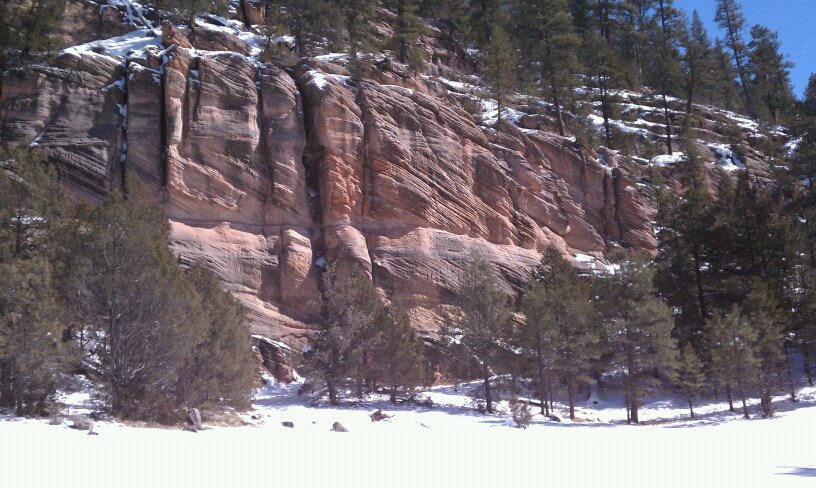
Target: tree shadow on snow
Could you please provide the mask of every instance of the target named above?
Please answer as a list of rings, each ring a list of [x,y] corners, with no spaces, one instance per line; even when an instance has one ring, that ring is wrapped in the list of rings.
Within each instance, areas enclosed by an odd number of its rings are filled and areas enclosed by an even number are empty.
[[[778,475],[784,475],[804,477],[816,477],[816,467],[806,467],[784,466],[780,466],[779,469],[784,469],[788,471],[776,473]]]

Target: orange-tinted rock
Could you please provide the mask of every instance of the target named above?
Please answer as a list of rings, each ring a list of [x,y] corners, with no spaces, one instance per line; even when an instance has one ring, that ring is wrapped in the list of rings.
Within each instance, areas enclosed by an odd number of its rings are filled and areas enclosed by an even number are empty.
[[[182,263],[201,263],[214,271],[227,289],[247,307],[254,334],[301,345],[320,318],[318,279],[323,265],[330,261],[363,266],[386,296],[408,302],[414,326],[432,335],[461,283],[464,263],[475,251],[494,265],[508,294],[520,291],[545,247],[553,244],[567,256],[579,252],[601,257],[613,245],[654,250],[650,210],[611,151],[598,156],[553,133],[548,116],[521,117],[517,125],[504,121],[495,129],[478,126],[439,83],[392,62],[380,63],[361,80],[352,79],[346,66],[325,60],[306,60],[292,74],[249,57],[246,44],[226,30],[196,27],[194,50],[181,28],[163,28],[164,50],[156,46],[126,60],[90,53],[62,56],[52,67],[33,67],[4,76],[0,104],[0,131],[3,143],[30,143],[35,138],[89,195],[100,197],[126,183],[125,174],[138,178],[149,195],[162,204],[171,225],[171,247]],[[437,71],[469,70],[468,61],[453,55],[459,49],[435,30],[421,42],[435,56]]]

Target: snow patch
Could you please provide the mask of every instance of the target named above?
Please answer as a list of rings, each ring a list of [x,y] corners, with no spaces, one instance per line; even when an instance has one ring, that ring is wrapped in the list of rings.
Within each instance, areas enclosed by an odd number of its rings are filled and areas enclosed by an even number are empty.
[[[310,78],[307,84],[314,84],[318,89],[323,90],[327,85],[329,79],[339,82],[340,84],[348,86],[351,77],[340,75],[323,73],[315,70],[310,70],[305,74]]]
[[[726,171],[733,171],[746,168],[743,162],[736,153],[732,150],[730,145],[726,144],[717,144],[713,143],[709,145],[709,147],[716,157],[716,164]]]
[[[685,157],[684,153],[680,152],[675,152],[670,155],[666,154],[657,156],[651,159],[650,164],[652,166],[666,167],[683,161]]]
[[[116,58],[125,58],[129,55],[138,53],[137,57],[142,57],[143,53],[140,52],[151,46],[162,48],[160,32],[150,29],[141,29],[123,35],[103,40],[92,41],[87,43],[67,48],[59,53],[60,56],[68,54],[78,56],[88,55],[93,56],[97,56],[101,55]]]

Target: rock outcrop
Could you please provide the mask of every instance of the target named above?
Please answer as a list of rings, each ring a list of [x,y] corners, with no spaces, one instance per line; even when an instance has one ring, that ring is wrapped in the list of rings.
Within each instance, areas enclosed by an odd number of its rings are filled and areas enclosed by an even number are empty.
[[[4,145],[37,144],[59,168],[71,190],[93,201],[136,181],[164,208],[171,225],[171,246],[182,262],[206,264],[248,308],[254,334],[270,340],[261,352],[270,369],[285,368],[285,344],[299,350],[320,318],[319,277],[328,262],[362,266],[386,296],[407,301],[416,329],[432,335],[439,324],[440,312],[456,293],[465,261],[475,252],[489,259],[502,278],[508,294],[518,292],[546,246],[554,245],[581,266],[603,265],[606,252],[616,247],[653,251],[652,206],[615,152],[597,153],[555,133],[547,115],[533,114],[480,125],[459,101],[475,88],[451,79],[468,79],[473,67],[459,47],[436,25],[422,43],[431,63],[423,75],[389,62],[378,63],[363,74],[351,77],[341,54],[301,59],[296,68],[286,71],[262,61],[255,34],[239,20],[212,24],[200,19],[192,37],[182,28],[142,24],[122,28],[127,35],[65,50],[52,65],[27,67],[4,73],[0,87],[0,140]],[[122,18],[127,12],[106,6],[103,18]],[[105,21],[96,38],[111,34]]]

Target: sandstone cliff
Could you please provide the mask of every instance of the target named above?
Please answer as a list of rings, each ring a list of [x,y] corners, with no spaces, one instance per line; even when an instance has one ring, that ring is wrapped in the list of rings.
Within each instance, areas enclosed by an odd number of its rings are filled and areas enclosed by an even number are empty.
[[[416,328],[430,334],[439,324],[440,311],[456,292],[464,260],[474,251],[492,261],[510,293],[518,291],[546,245],[555,245],[580,266],[602,269],[605,254],[614,247],[655,250],[649,188],[614,151],[588,149],[554,133],[548,115],[514,110],[499,123],[490,120],[490,102],[481,102],[485,117],[467,112],[462,102],[483,96],[466,55],[442,30],[434,26],[422,42],[430,63],[423,74],[412,72],[382,56],[362,75],[352,76],[342,54],[303,58],[289,70],[262,61],[262,40],[245,22],[259,13],[237,11],[233,21],[214,17],[198,20],[194,35],[168,25],[163,29],[132,10],[131,2],[72,1],[67,21],[85,27],[68,39],[81,45],[64,50],[53,63],[5,72],[0,87],[0,140],[4,144],[37,144],[59,168],[70,190],[92,200],[137,181],[164,208],[173,230],[170,245],[184,263],[200,262],[217,272],[225,286],[248,307],[254,334],[300,347],[319,318],[319,279],[321,268],[332,261],[363,266],[386,296],[410,302]],[[748,144],[741,159],[725,143],[724,125],[733,126],[734,115],[713,111],[694,128],[712,166],[749,164],[761,169],[763,157]],[[646,94],[625,93],[632,123],[617,121],[637,137],[661,143],[654,109],[645,104]],[[387,36],[389,13],[383,12],[382,32]],[[641,159],[643,167],[666,161]]]

